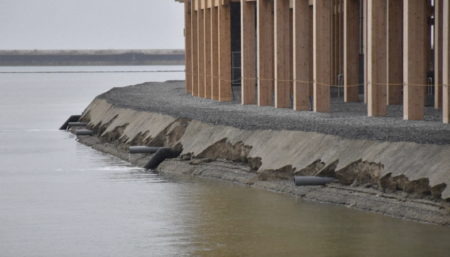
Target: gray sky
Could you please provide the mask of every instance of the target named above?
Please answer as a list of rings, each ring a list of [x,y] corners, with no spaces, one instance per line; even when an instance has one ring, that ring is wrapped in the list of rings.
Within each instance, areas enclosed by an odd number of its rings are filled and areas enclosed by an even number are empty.
[[[0,0],[0,50],[19,49],[184,49],[183,31],[184,27],[184,9],[183,4],[170,0]]]

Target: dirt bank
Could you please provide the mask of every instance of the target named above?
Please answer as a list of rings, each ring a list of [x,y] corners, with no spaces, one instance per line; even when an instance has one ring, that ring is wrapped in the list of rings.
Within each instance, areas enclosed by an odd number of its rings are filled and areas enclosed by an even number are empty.
[[[179,111],[179,102],[183,108],[188,108],[189,103],[197,100],[217,107],[216,102],[197,98],[184,94],[176,97],[178,101],[169,101],[175,98],[164,99],[164,92],[168,90],[183,90],[177,83],[155,83],[113,90],[95,99],[84,112],[82,118],[98,137],[79,137],[80,141],[97,149],[117,156],[141,166],[149,159],[148,155],[128,155],[128,146],[133,145],[166,146],[182,150],[181,156],[176,159],[167,160],[160,165],[159,170],[168,173],[178,173],[218,179],[239,183],[318,201],[344,205],[357,209],[371,211],[405,219],[446,225],[450,225],[450,188],[446,188],[450,181],[450,146],[439,140],[439,136],[448,135],[439,131],[429,136],[441,144],[422,144],[410,139],[406,141],[362,139],[361,135],[344,137],[331,133],[297,130],[245,129],[222,124],[222,120],[233,119],[233,108],[238,108],[231,103],[221,104],[219,108],[212,107],[218,124],[204,121],[210,117],[197,120],[188,115],[169,115],[159,110],[164,109],[176,112],[193,112],[201,108],[195,102],[190,111]],[[292,181],[294,175],[313,175],[336,176],[340,181],[325,187],[294,187]],[[440,125],[432,122],[431,127],[422,121],[410,134],[402,135],[406,139],[416,136],[417,131],[432,130]],[[144,90],[143,86],[152,89],[145,102],[142,95],[135,92]],[[335,131],[338,126],[331,122],[327,131]],[[294,122],[291,114],[287,114],[285,123]],[[147,102],[158,102],[153,112]],[[396,130],[395,125],[390,126],[382,125],[386,130]],[[268,114],[269,123],[277,120],[271,120],[274,115]],[[359,121],[357,126],[367,126]],[[354,128],[353,135],[361,128]],[[246,119],[253,120],[250,113]],[[267,107],[263,112],[272,112]],[[259,123],[264,120],[259,116]],[[244,126],[252,125],[249,121]],[[272,108],[275,113],[280,111]]]

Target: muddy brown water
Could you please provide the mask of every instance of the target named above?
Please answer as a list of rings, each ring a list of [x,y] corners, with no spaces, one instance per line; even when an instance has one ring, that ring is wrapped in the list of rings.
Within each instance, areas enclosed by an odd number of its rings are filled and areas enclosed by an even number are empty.
[[[450,228],[413,222],[327,204],[305,201],[298,198],[219,181],[182,176],[163,176],[147,172],[111,156],[96,151],[77,142],[72,134],[56,130],[68,116],[82,111],[95,96],[111,87],[143,82],[151,79],[147,73],[138,78],[135,74],[0,74],[0,104],[0,197],[0,256],[264,256],[450,256]],[[164,76],[184,76],[168,73]]]

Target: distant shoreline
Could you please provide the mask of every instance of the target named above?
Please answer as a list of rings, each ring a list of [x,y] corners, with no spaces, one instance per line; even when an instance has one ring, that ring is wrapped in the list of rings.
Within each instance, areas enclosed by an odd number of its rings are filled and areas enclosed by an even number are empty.
[[[0,66],[113,66],[118,65],[131,66],[154,65],[185,65],[185,53],[183,49],[163,49],[141,50],[136,50],[0,50]]]

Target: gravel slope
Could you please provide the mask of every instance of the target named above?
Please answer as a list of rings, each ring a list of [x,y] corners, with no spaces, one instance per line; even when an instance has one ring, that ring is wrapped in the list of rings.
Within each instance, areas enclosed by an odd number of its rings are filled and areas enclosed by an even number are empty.
[[[403,120],[402,106],[388,106],[388,116],[380,118],[372,117],[367,117],[367,106],[363,103],[344,103],[342,98],[331,98],[331,113],[298,112],[291,109],[277,109],[273,107],[259,107],[255,105],[241,105],[239,99],[239,92],[233,92],[237,100],[232,102],[221,102],[195,97],[184,92],[185,81],[168,81],[166,82],[152,82],[120,88],[114,88],[109,91],[98,96],[97,98],[104,99],[117,107],[128,108],[141,111],[155,112],[172,116],[178,118],[187,118],[211,124],[225,125],[247,130],[286,130],[311,131],[353,139],[367,139],[398,142],[399,141],[414,142],[422,144],[450,144],[450,124],[442,124],[442,110],[436,110],[432,107],[425,107],[425,121],[407,121]]]

